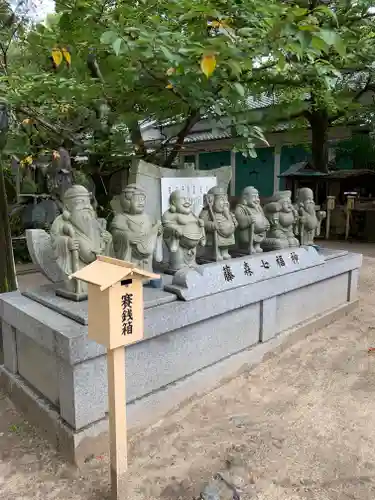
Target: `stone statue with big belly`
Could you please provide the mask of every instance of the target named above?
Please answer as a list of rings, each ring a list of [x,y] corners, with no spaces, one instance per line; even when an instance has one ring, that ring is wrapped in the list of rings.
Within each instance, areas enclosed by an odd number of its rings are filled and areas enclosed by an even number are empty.
[[[299,242],[294,233],[295,227],[298,221],[298,214],[291,201],[291,191],[281,191],[275,193],[269,201],[264,207],[264,212],[270,224],[266,237],[262,243],[262,248],[266,251],[278,250],[286,248],[295,247],[299,247]]]
[[[255,187],[247,186],[242,193],[240,203],[236,206],[235,215],[238,223],[237,234],[237,242],[239,250],[249,254],[260,253],[264,252],[261,245],[266,236],[266,232],[270,227],[269,221],[265,216],[262,208],[260,204],[259,193]]]
[[[192,211],[192,199],[178,190],[177,190],[171,193],[169,201],[169,209],[163,214],[162,221],[164,234],[163,235],[169,254],[169,259],[168,272],[174,273],[185,267],[196,267],[196,253],[198,245],[204,246],[206,242],[204,226],[204,221],[197,217]]]

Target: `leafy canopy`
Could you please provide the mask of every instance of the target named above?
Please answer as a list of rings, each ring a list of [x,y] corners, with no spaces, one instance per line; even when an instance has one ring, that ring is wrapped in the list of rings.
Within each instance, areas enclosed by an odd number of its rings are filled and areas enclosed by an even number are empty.
[[[1,91],[6,94],[16,110],[45,127],[49,134],[56,132],[54,138],[68,140],[73,145],[81,144],[97,156],[130,152],[170,167],[180,152],[187,134],[202,117],[207,116],[217,120],[218,126],[232,126],[241,139],[239,146],[244,152],[253,152],[256,139],[265,140],[259,127],[249,122],[249,99],[270,91],[273,85],[286,85],[297,90],[296,100],[300,100],[300,93],[310,81],[318,82],[322,93],[329,92],[338,76],[338,67],[344,59],[349,63],[348,36],[353,46],[355,26],[342,31],[340,5],[349,2],[334,2],[334,7],[315,2],[243,0],[147,0],[126,1],[69,0],[55,3],[57,14],[48,18],[46,23],[38,26],[15,44],[19,55],[26,65],[13,64],[1,81]],[[138,124],[152,119],[161,124],[174,121],[174,136],[167,138],[161,145],[144,145]],[[359,15],[355,9],[349,12],[352,17]],[[64,56],[64,50],[69,54],[69,62]]]

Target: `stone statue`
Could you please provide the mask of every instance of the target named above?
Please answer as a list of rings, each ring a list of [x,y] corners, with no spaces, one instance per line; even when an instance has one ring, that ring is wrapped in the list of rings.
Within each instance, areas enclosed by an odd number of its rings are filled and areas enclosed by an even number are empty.
[[[162,244],[161,240],[162,228],[161,221],[153,222],[148,215],[144,213],[146,198],[145,192],[135,184],[130,184],[124,188],[119,198],[119,207],[122,211],[115,215],[111,225],[111,231],[113,239],[114,250],[117,258],[133,263],[139,268],[152,272],[153,257],[159,263],[162,259]]]
[[[260,246],[266,236],[266,232],[270,227],[268,220],[265,216],[262,208],[260,202],[258,190],[255,187],[249,186],[243,190],[239,204],[235,207],[235,216],[238,222],[237,235],[237,241],[239,249],[244,251],[249,254],[258,253],[264,252]]]
[[[204,207],[200,215],[204,222],[207,238],[207,247],[206,256],[209,260],[220,261],[230,259],[229,248],[235,244],[235,238],[234,234],[238,224],[234,214],[230,211],[228,197],[225,189],[221,187],[214,187],[210,189],[205,197]]]
[[[83,300],[87,292],[87,285],[80,281],[68,279],[69,275],[82,268],[94,261],[97,255],[104,255],[113,256],[112,235],[106,231],[104,219],[98,220],[90,201],[90,194],[84,186],[75,185],[65,191],[63,198],[64,212],[54,220],[51,229],[51,239],[52,247],[58,266],[66,278],[65,283],[65,288],[56,292],[73,300]]]
[[[267,251],[284,249],[290,247],[299,247],[299,242],[294,233],[294,228],[298,220],[298,214],[291,201],[291,191],[281,191],[274,194],[264,208],[264,212],[270,224],[270,228],[267,232],[266,237],[262,244],[262,248]]]
[[[68,152],[65,148],[59,148],[58,150],[53,152],[51,164],[47,167],[45,175],[48,193],[50,193],[54,199],[58,202],[63,200],[64,192],[73,185],[73,173],[70,156]]]
[[[169,272],[174,273],[183,268],[196,266],[196,251],[198,245],[204,246],[206,242],[205,237],[204,222],[192,212],[192,199],[188,197],[181,191],[177,190],[171,193],[169,201],[170,208],[163,214],[162,221],[164,232],[164,240],[169,252]]]
[[[296,208],[298,212],[299,218],[296,230],[300,240],[301,245],[314,245],[314,238],[320,234],[321,224],[322,220],[326,217],[326,212],[322,211],[316,212],[315,204],[313,195],[313,191],[309,188],[302,188],[298,191]]]

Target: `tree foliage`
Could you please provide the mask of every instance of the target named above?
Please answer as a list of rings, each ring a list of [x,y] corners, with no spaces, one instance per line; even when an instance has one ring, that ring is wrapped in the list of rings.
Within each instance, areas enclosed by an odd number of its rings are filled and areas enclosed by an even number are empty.
[[[56,3],[57,13],[18,40],[15,61],[19,55],[26,64],[11,64],[2,80],[2,88],[21,119],[21,125],[31,127],[41,148],[47,137],[73,146],[86,148],[96,159],[109,158],[109,151],[114,155],[128,153],[168,166],[173,165],[189,132],[202,117],[211,117],[224,127],[232,127],[240,139],[238,147],[245,152],[252,152],[256,141],[265,140],[259,126],[249,123],[249,99],[286,85],[298,91],[292,104],[300,100],[299,93],[310,79],[319,83],[320,94],[316,89],[314,99],[331,92],[333,80],[338,77],[337,65],[349,53],[338,27],[340,20],[334,10],[317,2],[290,2],[250,0],[139,0],[135,2],[103,0],[69,0]],[[158,145],[144,144],[139,124],[151,120],[159,124],[174,122],[175,133]],[[60,50],[69,52],[70,64],[58,55]]]
[[[375,33],[373,1],[368,0],[348,1],[344,0],[324,1],[312,0],[304,3],[301,13],[311,12],[309,20],[298,34],[300,53],[291,54],[288,50],[284,51],[279,60],[262,75],[264,85],[271,87],[278,98],[281,108],[285,103],[288,107],[288,117],[302,120],[310,126],[312,133],[312,150],[313,162],[318,169],[325,171],[328,165],[328,130],[330,126],[351,123],[365,123],[372,110],[370,105],[371,95],[375,90],[374,70],[375,48],[374,43]],[[311,49],[316,49],[317,53],[311,58]],[[271,123],[275,116],[269,116]]]

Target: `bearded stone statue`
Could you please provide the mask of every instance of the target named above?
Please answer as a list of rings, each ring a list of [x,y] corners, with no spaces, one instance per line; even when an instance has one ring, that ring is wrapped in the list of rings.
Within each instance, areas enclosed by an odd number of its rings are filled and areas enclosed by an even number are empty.
[[[309,188],[300,188],[298,192],[296,210],[297,208],[299,219],[297,229],[297,233],[299,237],[301,245],[314,245],[314,238],[320,234],[321,222],[326,216],[326,212],[320,210],[317,214],[314,200],[313,191]]]
[[[230,259],[229,249],[235,244],[235,233],[238,223],[234,215],[229,208],[229,203],[226,189],[216,186],[209,190],[205,198],[205,204],[199,217],[203,219],[207,237],[207,249],[206,256],[208,260],[219,261]]]
[[[91,195],[85,187],[79,185],[75,185],[65,191],[63,198],[63,213],[56,218],[52,225],[50,235],[53,250],[57,264],[65,278],[65,288],[68,293],[84,295],[87,290],[87,284],[80,282],[77,290],[77,281],[68,279],[69,275],[79,270],[94,261],[97,255],[114,256],[111,234],[105,229],[105,219],[98,220],[90,201]]]

